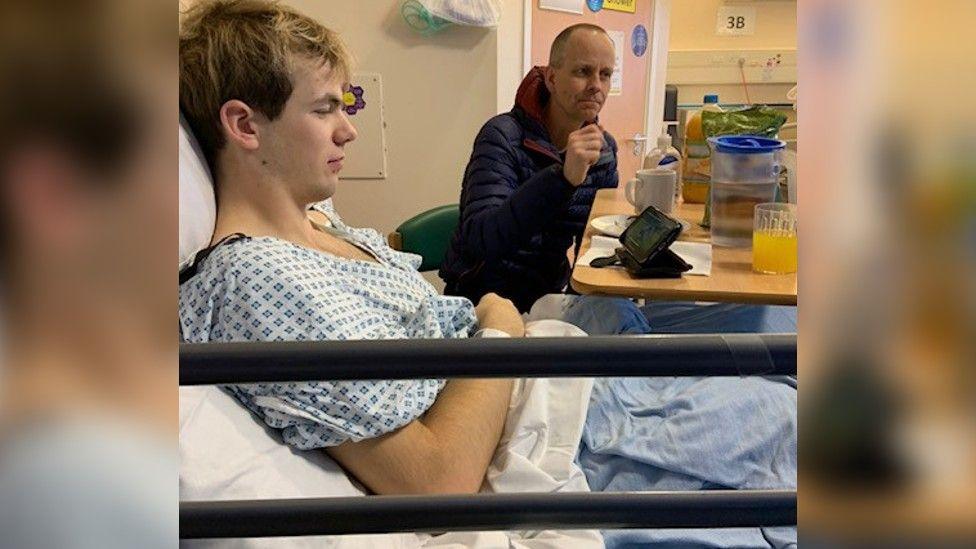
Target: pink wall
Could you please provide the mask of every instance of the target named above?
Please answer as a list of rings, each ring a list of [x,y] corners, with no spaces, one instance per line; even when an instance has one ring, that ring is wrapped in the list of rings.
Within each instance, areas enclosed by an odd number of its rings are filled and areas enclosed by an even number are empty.
[[[622,95],[610,96],[605,104],[600,116],[602,126],[613,135],[619,145],[618,162],[621,184],[633,177],[641,159],[632,154],[633,144],[625,141],[637,133],[643,133],[647,99],[646,95],[650,48],[640,58],[634,55],[631,46],[631,34],[636,24],[644,24],[649,36],[653,28],[651,18],[653,0],[637,0],[637,9],[635,14],[606,10],[594,13],[584,6],[582,15],[538,9],[538,0],[529,0],[533,3],[531,27],[531,57],[533,65],[545,65],[548,61],[548,53],[552,41],[561,30],[573,24],[585,22],[599,25],[608,31],[623,31],[625,36],[623,86]]]

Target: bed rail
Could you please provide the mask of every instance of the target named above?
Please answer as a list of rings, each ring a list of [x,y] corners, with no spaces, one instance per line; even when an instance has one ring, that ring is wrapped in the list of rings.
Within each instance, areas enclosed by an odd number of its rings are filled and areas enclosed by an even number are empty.
[[[180,344],[180,385],[194,385],[320,380],[407,379],[487,377],[721,376],[796,375],[796,334],[724,334],[718,335],[616,336],[568,338],[340,341]]]
[[[796,524],[797,502],[795,491],[706,491],[696,492],[592,493],[541,494],[537,493],[430,496],[378,496],[306,499],[182,502],[180,508],[180,538],[233,538],[423,532],[507,530],[583,529],[772,527]]]

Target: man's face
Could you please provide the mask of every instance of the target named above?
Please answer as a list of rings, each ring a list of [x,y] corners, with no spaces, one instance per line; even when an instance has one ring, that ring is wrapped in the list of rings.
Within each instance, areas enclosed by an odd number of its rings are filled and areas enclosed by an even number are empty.
[[[344,145],[356,138],[357,133],[345,113],[342,100],[344,84],[327,66],[307,60],[298,60],[293,76],[293,91],[286,103],[280,116],[269,122],[265,120],[262,124],[259,156],[265,167],[275,175],[277,180],[289,186],[296,199],[306,204],[320,201],[332,196],[335,192],[344,157]]]
[[[605,34],[594,31],[582,30],[573,33],[566,46],[565,54],[559,67],[549,67],[546,73],[546,84],[551,96],[553,111],[556,115],[565,117],[572,122],[580,124],[595,119],[602,108],[609,91],[615,56],[613,44]]]

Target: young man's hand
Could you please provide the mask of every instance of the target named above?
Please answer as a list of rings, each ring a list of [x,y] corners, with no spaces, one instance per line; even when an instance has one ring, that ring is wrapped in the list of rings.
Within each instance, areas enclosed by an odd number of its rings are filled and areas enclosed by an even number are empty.
[[[513,337],[524,337],[524,324],[521,316],[512,302],[493,293],[488,293],[481,298],[475,309],[476,315],[479,321],[479,328],[490,328],[500,330],[507,333]]]
[[[563,174],[566,180],[574,186],[579,186],[585,181],[588,170],[598,161],[602,147],[604,143],[603,130],[596,124],[591,124],[585,127],[575,131],[570,134],[567,142],[565,162],[563,168]]]

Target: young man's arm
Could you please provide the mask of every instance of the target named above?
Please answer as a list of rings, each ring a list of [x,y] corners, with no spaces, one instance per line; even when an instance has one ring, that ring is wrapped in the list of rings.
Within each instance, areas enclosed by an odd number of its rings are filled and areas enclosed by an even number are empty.
[[[396,431],[377,438],[356,442],[348,442],[327,450],[331,456],[369,488],[380,494],[473,493],[478,491],[503,430],[512,388],[512,380],[460,380],[451,380],[424,416]],[[502,331],[513,337],[523,337],[524,329],[522,319],[512,302],[493,294],[486,294],[475,308],[480,327]]]
[[[450,381],[425,416],[392,433],[373,439],[347,443],[328,449],[329,454],[362,483],[378,494],[476,493],[479,489],[502,432],[512,389],[512,380],[474,380],[460,379]]]

